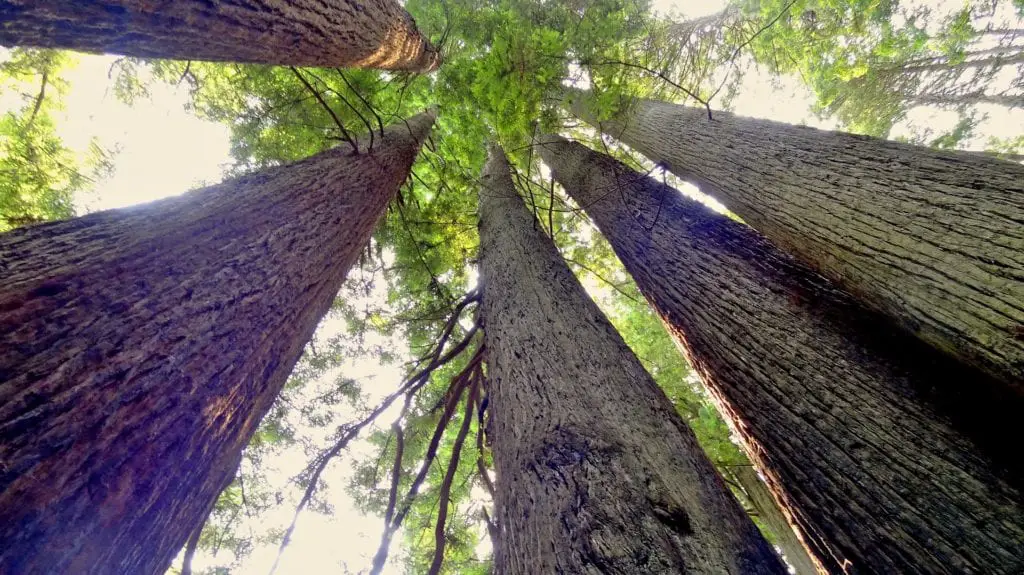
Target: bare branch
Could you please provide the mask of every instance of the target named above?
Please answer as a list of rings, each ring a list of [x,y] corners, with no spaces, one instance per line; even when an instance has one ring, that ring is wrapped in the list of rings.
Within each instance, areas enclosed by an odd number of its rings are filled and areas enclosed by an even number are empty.
[[[299,71],[296,67],[290,66],[291,71],[300,81],[314,96],[331,117],[341,132],[343,137],[352,147],[354,153],[358,154],[359,150],[356,142],[351,136],[344,126],[340,119],[334,111],[323,98],[319,91],[314,88]]]
[[[445,535],[445,528],[452,483],[458,468],[461,452],[472,421],[476,395],[479,390],[479,384],[473,384],[467,398],[463,421],[453,446],[452,453],[446,473],[440,488],[438,514],[435,530],[435,550],[433,560],[428,575],[439,575],[443,560],[446,540]]]

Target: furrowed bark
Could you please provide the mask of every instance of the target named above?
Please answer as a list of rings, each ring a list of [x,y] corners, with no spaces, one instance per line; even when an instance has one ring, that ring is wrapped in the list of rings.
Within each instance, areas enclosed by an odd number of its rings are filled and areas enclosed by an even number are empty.
[[[396,0],[259,0],[236,2],[229,0],[176,0],[170,3],[141,0],[0,0],[0,46],[22,45],[156,58],[226,61],[301,66],[374,68],[428,72],[440,66],[440,54],[419,31],[412,18]]]
[[[237,458],[284,383],[301,352],[408,171],[434,118],[429,113],[389,128],[373,152],[353,156],[346,147],[159,202],[16,230],[0,237],[0,471],[0,573],[157,573],[165,570],[237,465]]]
[[[864,309],[750,228],[724,217],[606,156],[553,135],[541,144],[541,156],[568,193],[585,209],[687,353],[689,359],[736,430],[801,536],[829,572],[888,573],[1015,573],[1024,569],[1024,512],[1019,491],[1002,477],[1003,470],[984,457],[938,402],[939,390],[959,389],[960,379],[985,377],[926,346]],[[956,410],[970,411],[970,397],[954,396]],[[996,411],[981,411],[980,418],[1000,418]]]
[[[505,155],[495,146],[484,170],[480,201],[482,311],[487,352],[491,419],[489,430],[496,469],[496,520],[501,535],[495,554],[496,572],[505,575],[549,573],[785,573],[781,561],[734,499],[671,404],[580,285],[514,189]]]
[[[710,122],[705,110],[640,99],[624,114],[600,123],[587,107],[586,93],[572,93],[572,112],[714,196],[751,226],[874,309],[894,318],[901,326],[937,348],[998,377],[1020,394],[1024,394],[1024,165],[974,154],[930,149],[871,138],[746,118],[718,111]]]

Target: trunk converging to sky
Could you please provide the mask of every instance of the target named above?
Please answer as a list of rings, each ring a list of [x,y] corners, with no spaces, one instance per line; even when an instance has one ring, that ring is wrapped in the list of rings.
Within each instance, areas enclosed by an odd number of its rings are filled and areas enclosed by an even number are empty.
[[[626,112],[600,123],[588,109],[584,92],[570,96],[576,114],[714,196],[753,227],[876,310],[886,314],[930,344],[991,373],[1024,394],[1024,165],[970,153],[942,151],[860,136],[739,117],[717,111],[709,121],[707,110],[648,100],[635,100]]]
[[[346,145],[291,165],[269,169],[170,199],[0,234],[0,462],[0,573],[162,573],[236,468],[241,451],[289,375],[302,350],[409,169],[434,119],[429,113],[388,128],[373,152],[354,155]]]
[[[818,571],[818,567],[791,526],[785,514],[776,501],[772,493],[759,477],[754,467],[746,465],[727,468],[725,475],[733,480],[742,490],[744,495],[761,522],[770,530],[775,539],[774,543],[782,550],[788,563],[793,566],[797,575],[815,575]]]
[[[496,518],[500,532],[496,553],[496,572],[506,575],[532,575],[542,573],[785,573],[780,560],[726,488],[675,409],[578,282],[514,189],[505,155],[495,146],[484,170],[480,201],[480,275],[484,292],[482,308],[488,362],[490,427],[496,474]]]
[[[440,54],[420,32],[411,16],[394,0],[255,0],[247,3],[227,0],[176,0],[168,3],[142,0],[34,0],[30,1],[0,0],[0,46],[22,45],[166,59],[224,61],[303,66],[376,68],[428,72],[440,65]]]
[[[977,445],[960,431],[926,393],[981,375],[924,345],[862,307],[748,227],[714,212],[668,187],[582,145],[552,135],[538,148],[557,180],[593,220],[679,342],[737,432],[814,554],[829,570],[884,573],[1019,572],[1024,566],[1024,515],[1019,492],[1000,476],[1003,471],[979,453]]]

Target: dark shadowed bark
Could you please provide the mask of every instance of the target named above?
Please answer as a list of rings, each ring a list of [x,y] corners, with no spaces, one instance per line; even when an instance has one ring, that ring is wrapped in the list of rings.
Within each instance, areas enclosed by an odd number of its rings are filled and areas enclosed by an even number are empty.
[[[734,499],[672,405],[579,284],[514,189],[505,155],[495,147],[485,168],[480,196],[481,280],[484,291],[482,312],[487,350],[492,441],[496,472],[496,520],[500,531],[495,571],[504,575],[555,573],[784,573],[781,561]]]
[[[144,0],[0,0],[0,46],[20,45],[159,58],[241,62],[303,66],[376,68],[428,72],[440,65],[440,54],[419,32],[412,17],[394,0],[256,0],[245,2],[226,0],[180,0],[156,2]]]
[[[557,179],[590,216],[687,353],[690,361],[707,385],[811,550],[829,570],[868,573],[1016,573],[1024,569],[1024,511],[1019,493],[933,399],[933,393],[982,376],[915,340],[863,308],[752,230],[603,155],[555,136],[547,138],[539,151]],[[998,418],[998,412],[983,412],[980,417]],[[967,412],[970,400],[954,407]]]
[[[303,348],[408,171],[431,124],[433,115],[425,114],[390,128],[372,153],[354,155],[345,147],[159,202],[26,228],[0,236],[0,451],[0,573],[156,573],[165,570],[236,467],[239,454],[284,383]]]
[[[626,113],[599,123],[586,107],[587,98],[574,95],[573,112],[712,195],[765,236],[847,290],[870,307],[887,315],[928,343],[992,374],[1024,394],[1024,165],[969,153],[942,151],[871,138],[740,117],[718,111],[710,121],[705,110],[647,100],[636,101]]]

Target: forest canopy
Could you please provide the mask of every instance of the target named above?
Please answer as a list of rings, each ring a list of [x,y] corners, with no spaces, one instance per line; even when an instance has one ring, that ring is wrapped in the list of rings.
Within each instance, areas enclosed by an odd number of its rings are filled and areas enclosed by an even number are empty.
[[[444,415],[455,384],[479,376],[477,196],[489,141],[499,143],[509,157],[515,187],[583,284],[695,433],[709,458],[767,538],[788,554],[786,539],[751,479],[751,465],[708,393],[609,245],[540,159],[533,142],[541,134],[560,132],[723,210],[710,196],[568,113],[565,103],[574,90],[589,90],[598,119],[617,117],[638,97],[690,105],[707,111],[736,110],[751,99],[798,89],[810,95],[811,110],[789,111],[809,123],[945,149],[968,150],[1018,161],[1024,152],[1020,107],[1024,106],[1024,2],[931,3],[888,0],[737,0],[699,17],[659,11],[643,0],[538,1],[407,0],[405,8],[442,54],[443,65],[429,74],[365,69],[275,66],[120,57],[109,70],[110,90],[125,103],[143,102],[158,83],[187,87],[190,113],[230,129],[231,177],[300,160],[329,149],[379,146],[385,128],[436,106],[438,120],[400,191],[278,398],[246,449],[235,478],[220,495],[201,531],[170,572],[216,573],[301,570],[307,553],[322,553],[351,573],[367,569],[377,554],[382,518],[404,513],[402,527],[395,526],[386,572],[427,573],[434,558],[438,511],[442,497],[451,503],[443,528],[445,573],[488,573],[491,557],[492,480],[484,419],[461,409]],[[67,86],[61,75],[77,56],[60,50],[17,48],[4,52],[0,67],[6,112],[0,121],[0,231],[75,215],[75,195],[101,189],[115,158],[97,142],[85,155],[72,153],[55,131]],[[352,534],[364,548],[338,553],[318,527],[337,528],[358,515],[372,516],[373,533]],[[434,365],[446,343],[465,342],[466,351],[442,365]],[[391,394],[433,364],[404,404]]]

